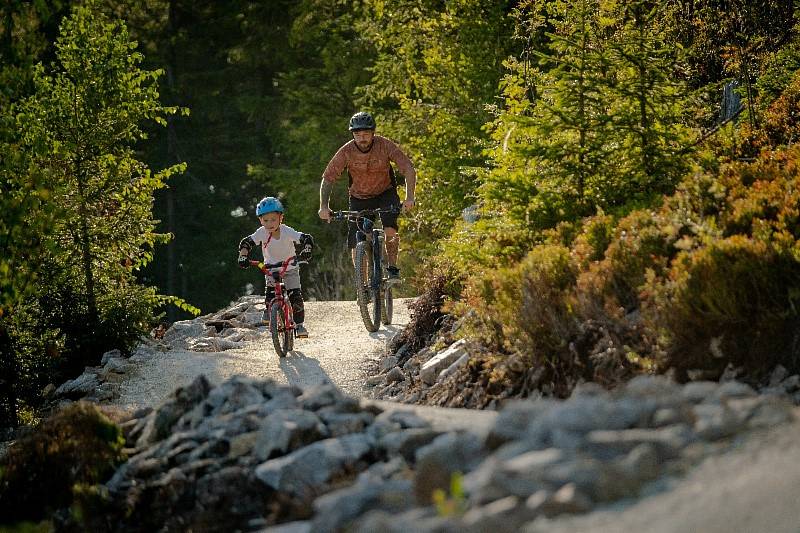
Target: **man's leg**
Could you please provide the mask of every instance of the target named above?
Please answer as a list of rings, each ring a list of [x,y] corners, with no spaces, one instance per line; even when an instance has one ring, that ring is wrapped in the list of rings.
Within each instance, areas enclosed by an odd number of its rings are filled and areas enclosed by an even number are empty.
[[[388,265],[393,267],[397,265],[399,250],[399,235],[396,229],[392,227],[387,227],[384,229],[385,233],[386,242],[385,242],[388,261]]]

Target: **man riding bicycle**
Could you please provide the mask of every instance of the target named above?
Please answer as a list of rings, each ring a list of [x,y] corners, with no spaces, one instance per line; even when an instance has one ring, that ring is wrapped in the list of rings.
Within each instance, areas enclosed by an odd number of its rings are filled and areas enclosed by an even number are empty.
[[[406,199],[402,203],[402,210],[410,210],[415,204],[416,171],[410,159],[397,145],[387,138],[375,134],[376,122],[368,112],[358,112],[351,117],[349,127],[354,139],[341,147],[332,158],[323,173],[320,188],[320,204],[319,215],[322,220],[330,221],[332,214],[329,203],[333,185],[346,168],[350,176],[349,193],[349,210],[356,211],[371,209],[399,209],[401,204],[397,190],[397,185],[391,163],[395,163],[406,181]],[[399,236],[397,230],[398,213],[381,213],[380,217],[385,231],[389,278],[396,280],[400,278],[397,263],[399,248]],[[356,243],[357,224],[352,220],[349,225],[348,244],[353,254]]]

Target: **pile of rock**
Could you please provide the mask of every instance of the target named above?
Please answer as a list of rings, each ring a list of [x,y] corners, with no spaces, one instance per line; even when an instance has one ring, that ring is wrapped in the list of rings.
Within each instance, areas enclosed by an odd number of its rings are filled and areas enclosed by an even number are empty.
[[[58,386],[50,385],[44,393],[55,407],[70,401],[81,400],[100,403],[113,401],[119,397],[120,385],[137,366],[157,353],[172,350],[185,350],[203,352],[216,352],[245,347],[246,342],[257,339],[260,334],[257,328],[263,327],[260,321],[264,307],[263,296],[245,296],[218,312],[193,319],[175,322],[160,338],[145,337],[130,357],[126,357],[118,350],[111,350],[103,355],[100,366],[85,368],[83,374]]]
[[[385,411],[363,405],[327,384],[304,390],[267,381],[236,377],[213,389],[203,377],[175,393],[155,410],[137,413],[123,425],[130,443],[136,443],[129,459],[106,485],[119,514],[113,518],[119,530],[250,530],[260,528],[274,532],[377,531],[518,531],[542,518],[568,513],[584,513],[606,503],[656,489],[665,478],[676,475],[744,433],[793,420],[793,408],[786,396],[758,395],[749,386],[733,381],[725,383],[696,382],[681,386],[659,377],[639,377],[613,393],[591,385],[580,386],[569,400],[515,400],[500,411],[488,435],[437,428],[411,411]]]
[[[45,389],[44,394],[55,407],[70,401],[83,400],[97,403],[111,401],[119,397],[120,385],[126,378],[127,374],[135,369],[137,364],[150,358],[157,351],[163,351],[167,348],[159,342],[145,339],[130,357],[124,357],[119,350],[112,350],[106,353],[102,357],[100,366],[92,367],[85,367],[83,374],[56,387],[51,384]]]
[[[256,339],[259,334],[256,328],[261,327],[261,315],[264,309],[264,301],[262,296],[244,296],[226,308],[216,313],[203,316],[190,320],[175,322],[164,334],[162,341],[172,349],[184,349],[193,351],[212,352],[218,352],[243,347],[245,342]]]
[[[406,353],[406,346],[401,346],[396,353],[387,355],[377,361],[371,371],[371,375],[365,381],[364,391],[366,396],[375,399],[414,404],[445,405],[465,405],[464,397],[472,393],[464,387],[468,377],[467,365],[475,356],[467,341],[460,339],[445,347],[437,349],[437,344],[426,347],[414,354]],[[800,375],[790,375],[784,366],[778,365],[773,370],[768,380],[759,388],[759,393],[788,395],[796,405],[800,405]],[[720,382],[734,381],[742,374],[742,370],[729,366],[719,379]],[[695,381],[705,381],[710,378],[703,373],[689,371],[689,377]]]

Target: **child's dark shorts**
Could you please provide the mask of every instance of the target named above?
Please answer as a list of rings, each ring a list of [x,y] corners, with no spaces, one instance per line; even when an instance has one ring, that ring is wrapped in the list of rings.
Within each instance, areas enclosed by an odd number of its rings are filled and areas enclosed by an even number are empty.
[[[400,200],[396,187],[391,187],[377,196],[371,198],[361,199],[350,196],[349,201],[349,210],[356,211],[367,209],[385,209],[394,208],[399,211],[400,207]],[[397,225],[398,213],[380,213],[380,217],[384,228],[388,227],[398,229]],[[354,221],[349,222],[348,244],[350,248],[354,248],[356,244],[356,239],[357,227]],[[374,217],[367,217],[374,220]]]

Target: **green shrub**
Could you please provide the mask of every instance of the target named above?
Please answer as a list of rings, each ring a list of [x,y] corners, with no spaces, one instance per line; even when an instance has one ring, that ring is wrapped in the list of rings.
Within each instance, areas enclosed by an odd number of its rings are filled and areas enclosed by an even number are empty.
[[[5,525],[24,520],[37,521],[47,518],[54,511],[73,505],[76,488],[85,493],[85,486],[91,486],[106,481],[123,458],[122,449],[124,442],[121,430],[93,405],[80,402],[68,406],[46,420],[36,429],[13,444],[0,462],[0,516]]]
[[[679,370],[702,369],[721,372],[728,363],[744,367],[751,375],[763,374],[779,363],[796,373],[800,367],[800,262],[788,252],[777,250],[769,244],[740,235],[736,235],[710,244],[698,250],[683,253],[674,261],[666,282],[653,282],[654,307],[653,320],[666,334],[667,355],[661,367],[674,367]]]
[[[798,368],[798,344],[800,334],[797,301],[800,296],[800,213],[800,149],[795,148],[765,152],[753,162],[728,164],[721,168],[718,176],[703,176],[694,181],[717,191],[716,209],[705,211],[717,214],[701,224],[694,243],[684,249],[670,264],[668,273],[651,275],[643,294],[651,326],[663,336],[666,353],[661,366],[682,369],[701,368],[719,372],[728,363],[745,367],[754,379],[779,363],[794,370]],[[699,210],[704,203],[696,200],[689,214],[700,220]]]
[[[569,338],[575,327],[570,296],[574,287],[577,270],[568,248],[557,245],[540,245],[531,250],[523,260],[515,266],[486,271],[483,275],[474,277],[469,281],[465,290],[465,307],[461,310],[474,309],[477,313],[474,319],[480,323],[478,327],[483,338],[493,344],[496,349],[532,354],[535,359],[557,359],[556,353],[565,349],[565,339]]]
[[[572,248],[577,260],[581,263],[581,267],[584,268],[591,262],[601,260],[605,255],[606,250],[611,242],[614,228],[614,218],[605,214],[584,219],[580,233],[572,244]]]
[[[600,313],[618,317],[620,309],[624,312],[629,312],[639,307],[639,293],[649,271],[663,271],[674,252],[671,250],[675,237],[673,229],[661,224],[661,218],[655,212],[645,211],[636,211],[621,220],[614,229],[614,235],[606,250],[602,261],[587,265],[580,275],[577,283],[583,315],[596,318]]]

